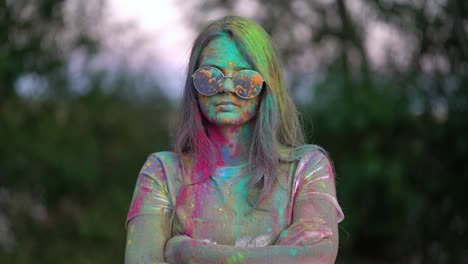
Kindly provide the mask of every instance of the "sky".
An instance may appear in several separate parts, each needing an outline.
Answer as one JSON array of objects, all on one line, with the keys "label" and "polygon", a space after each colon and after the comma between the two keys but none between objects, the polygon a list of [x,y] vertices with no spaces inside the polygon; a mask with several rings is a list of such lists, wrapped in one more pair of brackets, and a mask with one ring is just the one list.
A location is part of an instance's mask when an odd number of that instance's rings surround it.
[{"label": "sky", "polygon": [[186,67],[192,42],[195,37],[195,33],[187,26],[182,13],[176,3],[177,0],[166,0],[162,1],[148,0],[109,0],[109,7],[114,18],[119,21],[123,21],[134,22],[139,30],[149,42],[147,52],[154,56],[157,64],[154,69],[166,83],[161,86],[172,97],[179,97],[182,92],[183,80]]},{"label": "sky", "polygon": [[[108,3],[113,19],[120,21],[127,21],[135,23],[139,31],[148,41],[146,55],[140,49],[139,54],[130,53],[131,58],[145,57],[154,57],[153,72],[158,75],[158,80],[165,80],[161,87],[171,98],[179,98],[182,93],[183,83],[191,45],[196,34],[184,19],[184,13],[181,9],[180,4],[191,4],[190,0],[166,0],[162,1],[150,0],[109,0]],[[369,58],[375,69],[383,66],[384,58],[389,51],[403,66],[406,60],[404,50],[411,48],[409,44],[399,32],[385,24],[379,22],[374,19],[368,20],[365,37],[365,45],[368,51]],[[254,16],[251,11],[259,7],[251,8],[245,8],[247,0],[239,0],[238,8],[233,11],[248,17]],[[350,5],[350,10],[357,13],[366,12],[365,8],[357,1]]]}]

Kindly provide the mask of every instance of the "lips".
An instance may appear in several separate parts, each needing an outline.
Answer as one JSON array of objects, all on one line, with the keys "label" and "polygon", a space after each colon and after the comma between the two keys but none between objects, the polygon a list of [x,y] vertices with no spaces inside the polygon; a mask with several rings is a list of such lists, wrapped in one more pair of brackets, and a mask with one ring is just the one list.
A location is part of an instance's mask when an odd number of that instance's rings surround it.
[{"label": "lips", "polygon": [[236,106],[238,105],[232,102],[227,101],[223,101],[223,102],[216,103],[216,106],[225,105],[232,105]]}]

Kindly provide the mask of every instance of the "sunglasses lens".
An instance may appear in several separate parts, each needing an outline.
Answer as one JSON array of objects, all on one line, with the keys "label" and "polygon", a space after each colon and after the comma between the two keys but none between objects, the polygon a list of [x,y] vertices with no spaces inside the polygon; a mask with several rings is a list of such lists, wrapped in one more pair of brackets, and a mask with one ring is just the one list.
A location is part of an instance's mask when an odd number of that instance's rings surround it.
[{"label": "sunglasses lens", "polygon": [[202,94],[207,96],[211,96],[217,93],[222,85],[223,75],[221,71],[215,68],[211,67],[202,67],[195,72],[193,76],[193,81],[194,85],[198,92]]},{"label": "sunglasses lens", "polygon": [[233,79],[234,87],[236,94],[240,97],[246,99],[250,99],[258,95],[261,91],[263,84],[263,79],[261,75],[257,72],[252,70],[242,70],[237,73]]}]

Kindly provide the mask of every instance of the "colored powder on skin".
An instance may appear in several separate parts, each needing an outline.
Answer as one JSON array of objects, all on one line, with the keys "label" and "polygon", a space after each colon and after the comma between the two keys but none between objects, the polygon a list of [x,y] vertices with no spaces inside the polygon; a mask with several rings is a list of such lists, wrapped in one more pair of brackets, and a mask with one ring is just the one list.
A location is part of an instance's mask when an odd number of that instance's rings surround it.
[{"label": "colored powder on skin", "polygon": [[241,263],[244,261],[245,257],[242,253],[238,253],[235,255],[233,255],[229,257],[226,261],[226,264],[230,264]]},{"label": "colored powder on skin", "polygon": [[[267,83],[275,95],[278,90],[283,84],[279,82],[281,73],[277,69],[271,66],[275,64],[276,59],[273,51],[269,49],[269,44],[263,33],[251,31],[249,34],[244,36],[244,41],[237,43],[237,46],[248,54],[256,54],[260,51],[264,51],[261,55],[250,58],[256,70],[260,73]],[[206,49],[206,54],[201,55],[213,55],[221,51],[221,49],[230,50],[229,46],[220,47],[217,42],[212,41],[209,45],[210,49]],[[293,138],[292,131],[289,122],[282,122],[285,129],[281,132],[284,132],[286,138]],[[283,109],[287,103],[281,100],[277,102],[279,110]],[[235,35],[244,35],[243,32],[234,32]],[[287,120],[288,117],[282,116],[283,120]],[[234,63],[231,59],[229,62]]]},{"label": "colored powder on skin", "polygon": [[192,176],[200,175],[203,179],[207,177],[207,173],[208,173],[211,166],[211,164],[209,160],[205,159],[200,159],[200,158],[196,160],[194,165],[193,167],[193,171],[196,173]]},{"label": "colored powder on skin", "polygon": [[222,156],[227,158],[228,157],[230,156],[230,152],[229,149],[225,148],[221,148],[221,154]]},{"label": "colored powder on skin", "polygon": [[290,250],[290,255],[294,257],[297,256],[297,250],[293,248],[293,249]]},{"label": "colored powder on skin", "polygon": [[[250,130],[248,126],[243,126],[240,131],[243,136],[241,137],[246,137],[246,136],[250,137]],[[236,148],[234,152],[231,155],[232,158],[236,158],[240,156],[241,154],[241,148],[239,147],[240,148]],[[232,133],[236,133],[239,129],[238,127],[233,127],[231,130]],[[235,146],[233,144],[229,144],[229,149],[231,149]],[[241,143],[245,143],[247,142],[243,142]]]},{"label": "colored powder on skin", "polygon": [[[200,57],[201,65],[216,65],[223,70],[223,74],[227,76],[233,76],[236,70],[245,68],[248,69],[253,68],[247,60],[243,56],[238,49],[236,44],[228,35],[213,39],[207,47],[202,50]],[[247,103],[247,101],[238,101],[239,106],[242,110],[234,114],[227,111],[218,112],[217,108],[213,107],[213,100],[205,97],[201,97],[199,102],[203,112],[208,119],[220,121],[226,123],[233,122],[232,118],[239,120],[247,120],[251,118],[257,109],[258,102],[258,98],[251,103]],[[253,92],[249,90],[250,91],[239,92],[247,96]],[[225,82],[218,80],[218,86],[224,86]],[[233,81],[228,79],[228,80],[230,85]]]},{"label": "colored powder on skin", "polygon": [[[203,127],[197,127],[195,132],[196,136],[195,138],[196,142],[194,143],[200,157],[209,157],[213,154],[208,152],[212,149],[210,141],[206,135]],[[210,176],[209,174],[212,167],[213,161],[208,159],[204,158],[196,158],[193,170],[195,173],[191,176],[193,180],[202,180],[206,179]],[[201,120],[201,114],[197,111],[196,115],[196,119]],[[216,158],[214,161],[219,161],[219,153],[214,153],[216,154]]]},{"label": "colored powder on skin", "polygon": [[221,132],[217,129],[212,129],[211,132],[210,137],[212,141],[216,144],[220,145],[221,146],[229,143],[229,141],[225,138],[223,136]]},{"label": "colored powder on skin", "polygon": [[[241,148],[236,148],[233,152],[232,150],[233,146],[232,144],[228,144],[229,142],[217,129],[213,129],[211,133],[211,139],[214,144],[219,146],[221,150],[220,156],[221,154],[223,158],[223,160],[231,160],[237,158],[241,153]],[[221,159],[218,159],[217,166],[222,166],[225,164],[221,163]],[[235,127],[233,127],[231,132],[236,133],[239,128]],[[241,133],[249,133],[249,132],[248,128],[246,128],[241,131]]]}]

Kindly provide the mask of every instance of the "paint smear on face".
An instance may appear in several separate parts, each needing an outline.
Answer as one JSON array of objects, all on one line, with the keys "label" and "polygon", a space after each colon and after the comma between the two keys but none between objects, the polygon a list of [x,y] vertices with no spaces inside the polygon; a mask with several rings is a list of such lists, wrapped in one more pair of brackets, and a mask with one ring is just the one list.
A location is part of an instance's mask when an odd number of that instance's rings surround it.
[{"label": "paint smear on face", "polygon": [[[199,106],[204,117],[210,122],[217,125],[241,125],[246,123],[256,115],[258,109],[258,105],[260,100],[258,96],[248,100],[240,98],[235,92],[240,87],[233,87],[231,78],[225,78],[217,81],[218,88],[223,91],[212,96],[205,96],[199,93]],[[223,35],[214,39],[202,50],[200,58],[200,67],[207,66],[215,66],[223,71],[223,75],[231,77],[240,70],[245,69],[253,69],[249,62],[243,57],[238,48],[236,43],[227,35]],[[242,93],[248,95],[246,91],[246,87],[242,87]],[[258,78],[256,77],[250,81],[257,84]],[[221,105],[227,103],[231,105]]]}]

